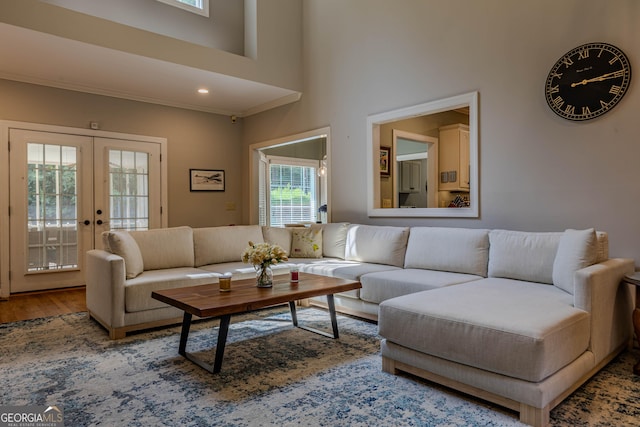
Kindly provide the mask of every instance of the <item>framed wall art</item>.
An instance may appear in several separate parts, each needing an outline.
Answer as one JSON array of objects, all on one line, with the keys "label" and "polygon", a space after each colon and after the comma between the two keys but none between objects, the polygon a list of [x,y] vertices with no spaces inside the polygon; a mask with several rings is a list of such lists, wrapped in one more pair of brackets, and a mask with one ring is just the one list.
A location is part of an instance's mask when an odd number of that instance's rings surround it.
[{"label": "framed wall art", "polygon": [[380,176],[390,176],[391,160],[390,162],[391,156],[391,147],[381,146],[380,149]]},{"label": "framed wall art", "polygon": [[225,170],[194,169],[190,169],[190,191],[225,191]]}]

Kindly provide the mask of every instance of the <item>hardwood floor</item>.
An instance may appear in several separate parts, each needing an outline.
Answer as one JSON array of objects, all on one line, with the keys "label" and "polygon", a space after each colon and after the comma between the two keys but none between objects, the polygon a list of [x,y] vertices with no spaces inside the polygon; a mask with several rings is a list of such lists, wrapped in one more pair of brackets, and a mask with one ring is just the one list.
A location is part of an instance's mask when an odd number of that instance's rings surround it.
[{"label": "hardwood floor", "polygon": [[86,311],[86,299],[85,286],[57,290],[33,292],[14,294],[10,296],[8,300],[4,300],[0,301],[0,323],[7,323],[16,321],[33,319],[71,313]]}]

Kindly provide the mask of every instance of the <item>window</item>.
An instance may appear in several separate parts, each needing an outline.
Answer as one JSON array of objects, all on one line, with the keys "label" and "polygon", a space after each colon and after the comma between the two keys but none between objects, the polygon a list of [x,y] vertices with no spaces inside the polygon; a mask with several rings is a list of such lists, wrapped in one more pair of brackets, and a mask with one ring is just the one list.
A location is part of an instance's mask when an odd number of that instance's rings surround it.
[{"label": "window", "polygon": [[140,230],[147,230],[149,226],[149,153],[109,149],[109,186],[111,229]]},{"label": "window", "polygon": [[57,269],[77,268],[77,260],[77,189],[78,173],[77,166],[77,147],[34,143],[27,143],[27,157],[28,182],[27,186],[28,214],[28,248],[29,256],[27,268],[29,272]]},{"label": "window", "polygon": [[317,172],[318,162],[293,158],[269,157],[268,167],[269,173],[268,177],[269,201],[269,225],[280,227],[290,223],[315,222],[318,218],[319,196],[318,191],[318,176]]},{"label": "window", "polygon": [[159,1],[191,12],[205,16],[209,17],[209,0],[157,0]]}]

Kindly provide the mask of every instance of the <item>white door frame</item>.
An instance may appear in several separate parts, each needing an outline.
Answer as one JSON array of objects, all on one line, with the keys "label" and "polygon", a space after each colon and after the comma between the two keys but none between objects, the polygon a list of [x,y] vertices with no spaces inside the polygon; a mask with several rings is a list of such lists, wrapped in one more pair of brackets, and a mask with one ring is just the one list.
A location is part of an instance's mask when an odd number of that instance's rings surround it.
[{"label": "white door frame", "polygon": [[168,227],[168,210],[167,206],[168,196],[167,181],[168,183],[167,154],[168,142],[166,138],[88,129],[14,121],[0,120],[0,298],[8,298],[10,294],[9,253],[10,249],[9,242],[9,219],[10,215],[9,186],[10,181],[9,170],[9,129],[18,129],[69,134],[83,136],[98,137],[145,142],[151,142],[160,144],[161,150],[161,176],[162,188],[161,195],[162,227]]},{"label": "white door frame", "polygon": [[328,206],[327,218],[327,222],[331,222],[331,136],[330,127],[324,127],[313,130],[270,140],[250,144],[248,152],[249,178],[249,203],[248,207],[249,213],[249,224],[259,224],[259,206],[258,198],[259,174],[260,150],[270,147],[292,143],[300,142],[325,136],[326,138],[327,174],[326,179],[327,183],[326,188],[326,198]]}]

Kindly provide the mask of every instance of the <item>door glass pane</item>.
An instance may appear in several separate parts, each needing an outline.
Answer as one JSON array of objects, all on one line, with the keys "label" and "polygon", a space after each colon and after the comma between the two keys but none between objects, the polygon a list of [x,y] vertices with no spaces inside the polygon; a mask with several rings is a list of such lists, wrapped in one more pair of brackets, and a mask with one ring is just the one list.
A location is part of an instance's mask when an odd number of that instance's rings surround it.
[{"label": "door glass pane", "polygon": [[27,223],[28,243],[27,271],[33,272],[38,271],[78,268],[77,221],[77,147],[44,144],[27,143],[27,181],[28,219]]},{"label": "door glass pane", "polygon": [[148,168],[149,158],[148,153],[109,149],[109,175],[110,229],[143,230],[148,229],[149,221],[149,184],[149,172]]}]

